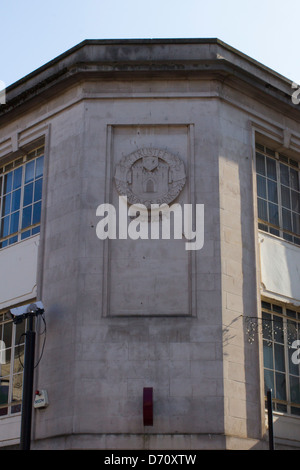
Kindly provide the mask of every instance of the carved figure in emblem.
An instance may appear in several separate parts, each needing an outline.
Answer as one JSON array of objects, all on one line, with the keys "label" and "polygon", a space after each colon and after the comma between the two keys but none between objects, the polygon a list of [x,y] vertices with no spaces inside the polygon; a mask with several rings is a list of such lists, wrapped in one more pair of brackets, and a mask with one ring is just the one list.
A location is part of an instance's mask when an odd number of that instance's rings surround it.
[{"label": "carved figure in emblem", "polygon": [[127,196],[129,203],[134,204],[140,203],[150,208],[151,204],[168,204],[176,198],[182,190],[186,181],[186,177],[184,165],[182,161],[179,157],[161,149],[143,148],[122,158],[116,166],[115,173],[115,181],[117,189],[120,195]]}]

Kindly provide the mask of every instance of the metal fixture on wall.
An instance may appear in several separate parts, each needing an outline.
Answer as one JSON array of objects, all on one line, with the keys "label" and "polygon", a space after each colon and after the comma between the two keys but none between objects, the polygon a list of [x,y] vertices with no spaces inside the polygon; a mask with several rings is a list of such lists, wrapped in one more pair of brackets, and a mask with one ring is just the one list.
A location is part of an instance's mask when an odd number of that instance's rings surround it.
[{"label": "metal fixture on wall", "polygon": [[144,426],[153,426],[153,388],[151,387],[147,387],[143,389],[143,420]]}]

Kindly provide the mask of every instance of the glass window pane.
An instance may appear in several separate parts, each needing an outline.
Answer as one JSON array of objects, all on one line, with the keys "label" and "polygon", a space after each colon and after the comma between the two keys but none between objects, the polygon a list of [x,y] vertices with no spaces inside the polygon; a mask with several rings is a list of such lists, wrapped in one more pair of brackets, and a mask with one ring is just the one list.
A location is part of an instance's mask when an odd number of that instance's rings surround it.
[{"label": "glass window pane", "polygon": [[8,215],[10,213],[11,207],[11,193],[8,193],[3,199],[2,216]]},{"label": "glass window pane", "polygon": [[300,214],[292,213],[293,225],[293,232],[299,235],[300,235]]},{"label": "glass window pane", "polygon": [[266,395],[267,390],[272,389],[270,390],[274,390],[274,375],[273,371],[268,370],[264,370],[264,377],[265,393]]},{"label": "glass window pane", "polygon": [[271,342],[265,341],[263,343],[263,353],[264,363],[264,367],[269,369],[273,369],[273,350]]},{"label": "glass window pane", "polygon": [[289,159],[290,166],[291,165],[292,165],[296,167],[297,169],[298,167],[298,161],[291,159]]},{"label": "glass window pane", "polygon": [[276,391],[275,398],[279,399],[280,400],[286,400],[286,385],[285,374],[277,372],[275,373]]},{"label": "glass window pane", "polygon": [[287,230],[292,231],[292,224],[291,215],[291,211],[290,211],[286,209],[282,208],[282,215],[283,229]]},{"label": "glass window pane", "polygon": [[291,188],[295,189],[295,190],[299,191],[299,173],[298,171],[291,168],[290,169],[290,176]]},{"label": "glass window pane", "polygon": [[32,204],[33,194],[33,183],[32,183],[25,185],[24,190],[24,200],[23,205],[26,206],[30,204]]},{"label": "glass window pane", "polygon": [[12,171],[4,176],[4,194],[5,194],[11,191],[12,187]]},{"label": "glass window pane", "polygon": [[287,320],[287,340],[290,346],[294,341],[298,339],[298,335],[297,322],[295,322],[291,320]]},{"label": "glass window pane", "polygon": [[295,310],[287,309],[286,310],[286,315],[290,317],[295,318],[297,317],[296,312]]},{"label": "glass window pane", "polygon": [[276,406],[276,410],[280,412],[286,413],[287,411],[287,406],[279,403],[277,403]]},{"label": "glass window pane", "polygon": [[267,161],[267,177],[275,181],[277,180],[276,173],[276,161],[273,159],[267,157],[266,159]]},{"label": "glass window pane", "polygon": [[266,148],[266,152],[267,154],[275,157],[275,151],[267,147]]},{"label": "glass window pane", "polygon": [[25,239],[31,236],[31,230],[26,230],[28,231],[22,232],[21,236],[21,240]]},{"label": "glass window pane", "polygon": [[33,209],[33,218],[32,223],[33,225],[40,222],[41,216],[41,202],[37,202],[39,203],[35,203]]},{"label": "glass window pane", "polygon": [[32,230],[32,235],[34,235],[40,233],[40,226],[36,226],[38,227],[34,227]]},{"label": "glass window pane", "polygon": [[273,311],[278,313],[282,313],[282,307],[276,304],[272,304],[272,309]]},{"label": "glass window pane", "polygon": [[281,193],[282,205],[287,208],[289,209],[291,208],[290,195],[290,189],[282,185],[281,186]]},{"label": "glass window pane", "polygon": [[34,159],[26,164],[25,175],[25,183],[27,183],[31,181],[33,181],[34,177],[34,166],[35,164]]},{"label": "glass window pane", "polygon": [[31,224],[32,206],[29,206],[23,209],[22,222],[22,229],[27,227],[31,225]]},{"label": "glass window pane", "polygon": [[258,199],[258,217],[263,220],[268,221],[267,210],[267,202],[259,198]]},{"label": "glass window pane", "polygon": [[263,324],[263,338],[270,341],[272,340],[272,333],[273,331],[271,317],[270,315],[263,312],[262,314]]},{"label": "glass window pane", "polygon": [[4,237],[8,236],[9,228],[9,216],[2,218],[1,220],[1,227],[0,236],[1,238]]},{"label": "glass window pane", "polygon": [[35,177],[38,178],[42,176],[43,174],[43,170],[44,156],[40,156],[42,157],[37,158],[36,163],[36,168]]},{"label": "glass window pane", "polygon": [[292,190],[291,192],[292,206],[292,210],[296,212],[300,213],[300,193]]},{"label": "glass window pane", "polygon": [[274,340],[278,343],[284,344],[284,336],[283,319],[280,317],[276,315],[273,315],[273,322],[274,336]]},{"label": "glass window pane", "polygon": [[21,187],[22,179],[22,167],[20,167],[14,170],[13,186],[13,189],[16,189]]},{"label": "glass window pane", "polygon": [[295,415],[299,415],[298,416],[300,415],[300,408],[296,407],[291,407],[291,413]]},{"label": "glass window pane", "polygon": [[283,239],[287,240],[288,241],[293,242],[293,236],[284,232],[283,235]]},{"label": "glass window pane", "polygon": [[6,348],[11,348],[12,342],[12,328],[13,324],[12,322],[8,322],[3,325],[3,340],[5,344]]},{"label": "glass window pane", "polygon": [[16,339],[16,344],[20,346],[16,348],[16,354],[23,354],[22,346],[20,345],[24,345],[25,341],[25,323],[23,320],[23,322],[16,324],[16,335],[15,333]]},{"label": "glass window pane", "polygon": [[260,154],[261,153],[256,153],[256,170],[258,174],[264,175],[266,174],[265,169],[265,159],[264,155]]},{"label": "glass window pane", "polygon": [[275,360],[275,369],[278,371],[285,372],[285,367],[284,350],[284,346],[279,344],[275,344],[274,346]]},{"label": "glass window pane", "polygon": [[42,198],[42,187],[43,181],[44,180],[40,179],[35,182],[34,196],[34,200],[35,202],[41,200]]},{"label": "glass window pane", "polygon": [[19,189],[12,193],[12,197],[11,210],[13,212],[20,209],[20,202],[21,190]]},{"label": "glass window pane", "polygon": [[19,223],[19,210],[11,215],[10,230],[10,234],[14,233],[18,231]]},{"label": "glass window pane", "polygon": [[257,175],[257,195],[265,199],[267,198],[266,189],[266,178],[263,177],[259,175]]},{"label": "glass window pane", "polygon": [[10,238],[9,239],[9,245],[16,243],[18,240],[18,236],[16,235]]},{"label": "glass window pane", "polygon": [[8,403],[9,383],[9,377],[5,378],[0,378],[0,416],[3,416],[7,414],[7,408],[2,408],[1,405],[4,405]]},{"label": "glass window pane", "polygon": [[272,227],[270,227],[270,233],[279,237],[280,235],[280,234],[279,230],[275,229]]},{"label": "glass window pane", "polygon": [[276,183],[272,181],[268,180],[268,200],[271,202],[278,203],[277,188],[277,183]]},{"label": "glass window pane", "polygon": [[[42,147],[38,152],[34,151],[29,155],[26,163],[23,163],[23,157],[8,165],[4,168],[9,171],[0,175],[0,238],[6,238],[0,242],[0,249],[5,247],[19,240],[40,232],[40,227],[35,227],[34,232],[28,229],[32,224],[36,225],[40,223],[41,213],[41,205],[43,181],[43,172],[44,158]],[[21,227],[22,234],[16,235]],[[20,227],[20,219],[22,219],[21,223]]]},{"label": "glass window pane", "polygon": [[264,224],[260,223],[259,222],[258,227],[259,229],[264,231],[268,232],[268,226]]},{"label": "glass window pane", "polygon": [[22,412],[21,411],[21,404],[16,404],[18,405],[12,405],[11,408],[11,413],[13,414]]},{"label": "glass window pane", "polygon": [[299,381],[299,377],[290,376],[290,388],[291,400],[293,403],[300,404],[300,392]]},{"label": "glass window pane", "polygon": [[281,164],[280,165],[280,177],[281,183],[287,186],[290,186],[289,181],[289,169],[287,165]]},{"label": "glass window pane", "polygon": [[270,203],[268,204],[269,210],[269,222],[275,225],[279,226],[279,218],[278,209],[278,205]]}]

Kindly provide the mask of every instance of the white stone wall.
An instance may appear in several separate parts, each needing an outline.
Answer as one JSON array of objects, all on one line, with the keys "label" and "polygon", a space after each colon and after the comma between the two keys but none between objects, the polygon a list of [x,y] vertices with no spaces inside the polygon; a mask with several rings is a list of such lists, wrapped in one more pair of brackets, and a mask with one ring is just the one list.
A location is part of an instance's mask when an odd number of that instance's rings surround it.
[{"label": "white stone wall", "polygon": [[[34,411],[33,434],[35,448],[98,448],[254,448],[260,445],[265,432],[259,343],[249,346],[244,330],[243,315],[257,315],[260,295],[253,173],[253,119],[265,125],[270,122],[283,126],[281,114],[238,92],[215,81],[157,80],[149,81],[91,81],[67,90],[3,128],[3,135],[13,135],[18,129],[39,128],[41,119],[48,130],[46,135],[44,213],[39,258],[38,291],[46,309],[47,341],[42,361],[36,372],[35,385],[48,391],[49,408]],[[122,244],[122,240],[101,242],[96,235],[96,209],[100,203],[116,201],[118,195],[110,174],[116,161],[141,146],[162,147],[179,154],[185,162],[188,174],[188,183],[178,200],[205,204],[204,247],[191,254],[174,244],[154,250],[146,245]],[[154,427],[144,427],[142,417],[142,387],[154,387]]]}]

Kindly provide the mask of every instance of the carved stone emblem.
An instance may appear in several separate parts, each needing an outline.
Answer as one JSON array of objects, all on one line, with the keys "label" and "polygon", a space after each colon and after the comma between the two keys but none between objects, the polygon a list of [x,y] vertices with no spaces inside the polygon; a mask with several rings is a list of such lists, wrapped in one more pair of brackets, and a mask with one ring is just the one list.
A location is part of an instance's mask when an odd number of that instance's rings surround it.
[{"label": "carved stone emblem", "polygon": [[119,194],[127,197],[129,204],[142,204],[149,208],[153,204],[168,204],[174,200],[182,190],[186,181],[186,175],[183,161],[177,156],[167,151],[161,149],[147,148],[142,148],[122,158],[115,168],[115,183]]}]

